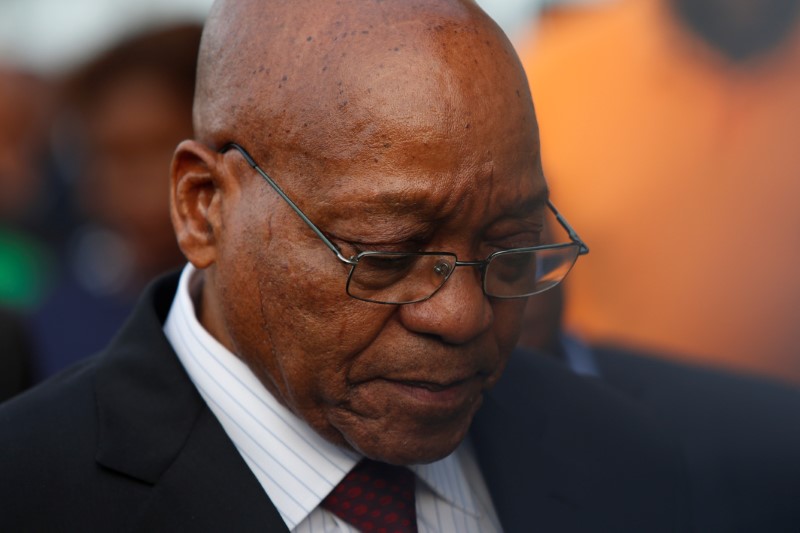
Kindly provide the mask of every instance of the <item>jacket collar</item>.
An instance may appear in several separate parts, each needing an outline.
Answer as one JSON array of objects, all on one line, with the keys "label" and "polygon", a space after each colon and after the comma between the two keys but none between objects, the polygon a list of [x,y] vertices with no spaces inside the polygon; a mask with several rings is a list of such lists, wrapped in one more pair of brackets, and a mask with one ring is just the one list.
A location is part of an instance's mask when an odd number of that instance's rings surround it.
[{"label": "jacket collar", "polygon": [[262,529],[285,528],[283,521],[219,424],[210,412],[179,362],[162,329],[177,287],[178,275],[173,274],[156,282],[146,290],[128,321],[99,360],[95,383],[99,430],[96,459],[103,467],[154,486],[153,495],[137,527],[149,525],[161,530],[167,524],[185,526],[191,522],[208,529],[249,530],[256,524]]},{"label": "jacket collar", "polygon": [[480,465],[504,529],[511,532],[538,529],[545,531],[676,531],[685,525],[687,507],[681,491],[685,489],[681,459],[669,436],[661,431],[641,408],[595,379],[575,375],[563,363],[550,356],[518,350],[513,354],[503,377],[487,396],[473,423],[471,434]]}]

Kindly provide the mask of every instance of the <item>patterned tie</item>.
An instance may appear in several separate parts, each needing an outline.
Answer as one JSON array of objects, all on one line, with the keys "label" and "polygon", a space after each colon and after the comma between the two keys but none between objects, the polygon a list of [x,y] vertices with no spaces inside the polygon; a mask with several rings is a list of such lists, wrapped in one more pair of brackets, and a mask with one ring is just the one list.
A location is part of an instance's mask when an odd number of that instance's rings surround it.
[{"label": "patterned tie", "polygon": [[415,476],[408,468],[390,465],[367,459],[363,459],[334,489],[322,502],[321,506],[332,512],[340,518],[366,533],[417,533],[417,528],[414,496],[415,484]]}]

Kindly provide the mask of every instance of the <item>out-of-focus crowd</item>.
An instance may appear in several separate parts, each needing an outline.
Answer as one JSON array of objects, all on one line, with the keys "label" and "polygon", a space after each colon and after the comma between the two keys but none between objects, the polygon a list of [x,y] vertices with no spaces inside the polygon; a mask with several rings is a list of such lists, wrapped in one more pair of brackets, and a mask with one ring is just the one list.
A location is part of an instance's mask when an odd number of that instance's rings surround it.
[{"label": "out-of-focus crowd", "polygon": [[0,69],[0,316],[3,353],[0,362],[0,398],[47,377],[104,346],[124,320],[143,286],[159,273],[179,266],[183,261],[174,239],[168,212],[168,173],[172,152],[179,141],[192,136],[191,109],[200,26],[188,24],[150,30],[127,39],[59,79],[48,79],[9,65]]}]

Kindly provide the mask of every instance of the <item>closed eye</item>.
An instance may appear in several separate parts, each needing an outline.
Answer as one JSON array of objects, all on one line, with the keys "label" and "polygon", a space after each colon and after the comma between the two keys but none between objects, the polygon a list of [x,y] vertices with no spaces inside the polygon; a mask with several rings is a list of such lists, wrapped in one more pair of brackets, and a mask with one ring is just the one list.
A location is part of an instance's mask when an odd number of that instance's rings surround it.
[{"label": "closed eye", "polygon": [[359,259],[359,264],[363,263],[362,267],[368,267],[377,271],[390,272],[397,272],[409,270],[417,260],[419,256],[410,255],[403,253],[381,253],[377,254],[362,255]]}]

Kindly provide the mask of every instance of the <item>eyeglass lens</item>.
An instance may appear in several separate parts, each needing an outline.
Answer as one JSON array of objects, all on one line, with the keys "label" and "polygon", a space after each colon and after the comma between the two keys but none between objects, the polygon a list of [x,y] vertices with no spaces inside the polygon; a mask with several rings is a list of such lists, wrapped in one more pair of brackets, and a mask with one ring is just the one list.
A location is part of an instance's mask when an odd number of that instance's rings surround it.
[{"label": "eyeglass lens", "polygon": [[528,251],[512,250],[498,254],[492,258],[486,269],[484,280],[485,291],[487,295],[503,298],[511,298],[528,296],[542,292],[556,285],[565,278],[577,259],[579,252],[579,247],[576,243],[565,246]]},{"label": "eyeglass lens", "polygon": [[[430,297],[445,283],[456,267],[456,257],[452,254],[432,254],[365,252],[358,256],[358,263],[352,268],[348,282],[347,291],[353,297],[366,301],[396,304],[419,302]],[[485,267],[484,278],[484,289],[487,295],[502,298],[524,297],[544,291],[558,284],[567,274],[577,259],[579,249],[578,245],[566,245],[558,247],[535,250],[511,250],[494,255]]]},{"label": "eyeglass lens", "polygon": [[424,300],[436,292],[448,278],[455,266],[456,259],[454,255],[391,253],[366,252],[359,256],[357,265],[353,267],[348,284],[348,293],[353,297],[364,300],[383,303],[410,303]]}]

